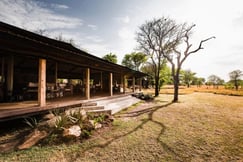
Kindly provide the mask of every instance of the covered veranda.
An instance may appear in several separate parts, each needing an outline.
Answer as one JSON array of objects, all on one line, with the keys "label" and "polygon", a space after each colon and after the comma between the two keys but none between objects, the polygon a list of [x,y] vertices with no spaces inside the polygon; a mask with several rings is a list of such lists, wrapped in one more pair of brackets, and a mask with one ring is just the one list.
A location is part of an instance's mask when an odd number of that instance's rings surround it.
[{"label": "covered veranda", "polygon": [[[59,105],[56,103],[63,101],[72,104],[79,101],[85,100],[87,101],[94,98],[117,95],[126,93],[130,91],[134,92],[136,87],[141,88],[141,79],[144,75],[143,73],[115,64],[109,62],[74,47],[71,44],[51,39],[25,30],[0,22],[0,31],[1,35],[0,42],[0,113],[10,105],[19,109],[30,107],[46,108],[52,103],[52,105]],[[127,82],[127,79],[132,80],[132,83]],[[31,104],[35,104],[35,106],[30,106]]]}]

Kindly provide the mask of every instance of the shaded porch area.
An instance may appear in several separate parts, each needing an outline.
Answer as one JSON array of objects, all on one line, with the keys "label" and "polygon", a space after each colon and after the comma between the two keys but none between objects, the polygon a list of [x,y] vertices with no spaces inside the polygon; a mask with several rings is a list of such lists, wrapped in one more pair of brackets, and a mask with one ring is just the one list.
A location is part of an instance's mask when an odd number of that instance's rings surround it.
[{"label": "shaded porch area", "polygon": [[[21,118],[24,118],[36,115],[44,114],[49,112],[50,111],[54,111],[59,109],[63,110],[80,107],[81,109],[84,105],[103,106],[105,111],[106,110],[110,110],[110,113],[115,113],[126,107],[131,105],[137,102],[139,102],[139,100],[131,96],[132,93],[128,93],[124,94],[120,93],[112,96],[108,96],[104,94],[102,94],[95,96],[88,100],[84,98],[80,98],[79,96],[71,96],[62,98],[58,98],[54,100],[51,100],[47,101],[46,106],[40,107],[37,101],[25,101],[10,103],[0,103],[0,122],[10,120]],[[108,104],[113,104],[112,106]],[[114,106],[114,102],[116,102],[115,104]],[[123,104],[126,103],[125,105]]]}]

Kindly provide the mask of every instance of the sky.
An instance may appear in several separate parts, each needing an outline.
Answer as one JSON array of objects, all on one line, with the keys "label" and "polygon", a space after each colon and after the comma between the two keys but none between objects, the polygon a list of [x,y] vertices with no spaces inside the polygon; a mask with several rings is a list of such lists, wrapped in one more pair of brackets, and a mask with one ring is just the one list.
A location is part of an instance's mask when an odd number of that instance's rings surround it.
[{"label": "sky", "polygon": [[217,37],[203,44],[204,49],[190,56],[183,65],[181,69],[190,70],[197,73],[196,77],[202,77],[206,78],[213,74],[218,76],[226,81],[230,80],[229,79],[228,73],[238,69],[243,71],[243,0],[235,0],[231,1],[227,0],[0,0],[0,21],[7,23],[35,32],[42,30],[47,37],[54,38],[60,35],[67,40],[72,39],[75,45],[79,48],[87,51],[95,56],[102,57],[106,54],[110,53],[115,53],[118,57],[118,63],[120,64],[125,54],[137,51],[136,33],[142,24],[155,18],[168,17],[175,20],[179,23],[197,24],[195,25],[191,39],[194,48],[198,47],[200,41],[211,36]]}]

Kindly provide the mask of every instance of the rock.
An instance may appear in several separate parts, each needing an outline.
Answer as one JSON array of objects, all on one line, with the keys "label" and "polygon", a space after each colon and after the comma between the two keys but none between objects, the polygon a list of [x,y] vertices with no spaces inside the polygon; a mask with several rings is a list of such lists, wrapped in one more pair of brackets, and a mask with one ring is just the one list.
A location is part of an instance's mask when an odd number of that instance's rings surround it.
[{"label": "rock", "polygon": [[31,147],[37,143],[42,139],[46,137],[49,134],[45,131],[41,131],[37,129],[34,130],[34,131],[27,136],[22,144],[18,146],[18,149],[22,150],[23,149],[27,149]]},{"label": "rock", "polygon": [[102,126],[102,124],[98,123],[96,123],[94,128],[97,129],[101,128]]},{"label": "rock", "polygon": [[72,126],[70,128],[64,129],[63,134],[64,137],[68,136],[72,136],[79,137],[81,134],[81,130],[80,126],[76,125]]},{"label": "rock", "polygon": [[94,129],[98,129],[102,127],[102,124],[98,123],[97,123],[93,120],[89,120],[89,121],[93,127]]},{"label": "rock", "polygon": [[56,116],[52,113],[50,113],[43,116],[44,121],[45,120],[49,120],[54,118]]}]

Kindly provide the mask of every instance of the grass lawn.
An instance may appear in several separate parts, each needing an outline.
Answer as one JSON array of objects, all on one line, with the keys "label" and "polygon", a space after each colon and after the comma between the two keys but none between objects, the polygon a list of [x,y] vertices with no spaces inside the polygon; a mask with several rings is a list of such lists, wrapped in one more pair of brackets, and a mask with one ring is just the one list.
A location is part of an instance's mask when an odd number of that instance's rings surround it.
[{"label": "grass lawn", "polygon": [[152,102],[143,102],[133,106],[117,114],[112,127],[100,129],[98,132],[94,133],[93,137],[81,143],[69,145],[63,145],[43,147],[36,146],[28,150],[18,151],[4,154],[0,154],[0,161],[69,161],[196,161],[243,161],[243,97],[219,95],[208,93],[193,93],[179,96],[180,102],[176,103],[171,103],[173,95],[161,95]]}]

